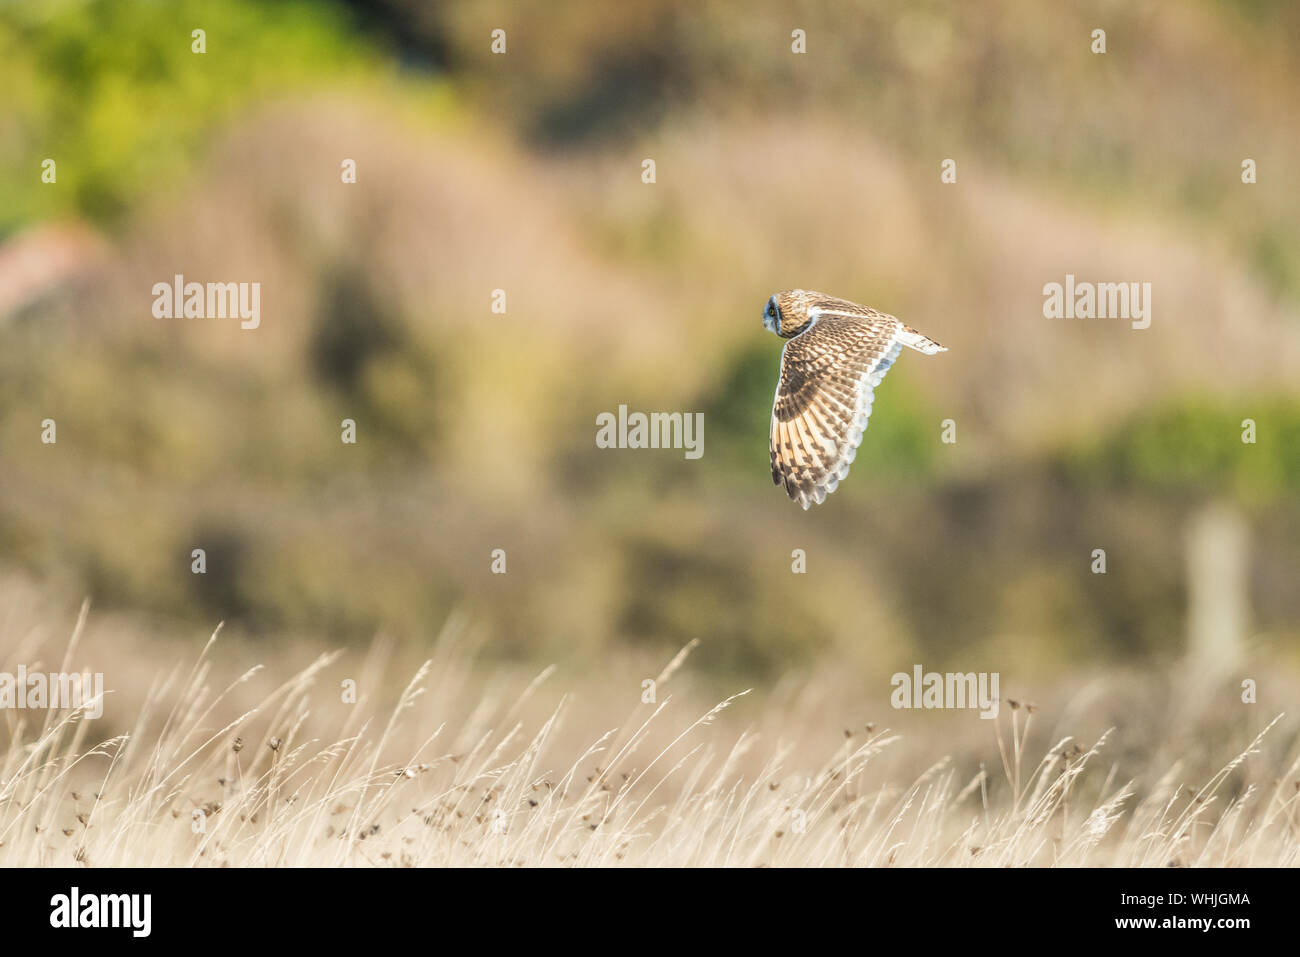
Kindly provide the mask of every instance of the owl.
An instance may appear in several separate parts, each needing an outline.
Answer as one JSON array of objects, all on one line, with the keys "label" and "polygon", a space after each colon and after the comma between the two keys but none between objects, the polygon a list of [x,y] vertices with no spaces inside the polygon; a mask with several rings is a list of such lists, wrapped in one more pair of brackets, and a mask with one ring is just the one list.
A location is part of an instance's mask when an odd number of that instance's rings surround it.
[{"label": "owl", "polygon": [[874,391],[905,346],[931,356],[947,349],[889,314],[816,292],[797,289],[776,293],[768,301],[763,314],[763,326],[786,340],[771,417],[770,450],[772,479],[806,510],[814,501],[820,505],[847,475],[871,415]]}]

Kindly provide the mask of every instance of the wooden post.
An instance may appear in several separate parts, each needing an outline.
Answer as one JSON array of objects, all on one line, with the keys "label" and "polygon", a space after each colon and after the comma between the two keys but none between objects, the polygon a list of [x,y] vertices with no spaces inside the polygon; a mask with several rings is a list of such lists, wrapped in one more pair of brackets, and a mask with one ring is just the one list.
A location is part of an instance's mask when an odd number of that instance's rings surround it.
[{"label": "wooden post", "polygon": [[1188,660],[1195,672],[1220,677],[1240,664],[1244,657],[1248,609],[1248,568],[1249,532],[1238,510],[1217,501],[1203,508],[1191,521],[1187,540],[1188,626]]}]

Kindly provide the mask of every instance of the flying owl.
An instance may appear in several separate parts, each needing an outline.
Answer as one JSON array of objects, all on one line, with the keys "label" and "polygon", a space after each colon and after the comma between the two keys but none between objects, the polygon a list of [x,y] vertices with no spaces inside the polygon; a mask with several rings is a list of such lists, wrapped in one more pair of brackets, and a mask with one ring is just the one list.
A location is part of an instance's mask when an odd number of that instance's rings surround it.
[{"label": "flying owl", "polygon": [[947,349],[886,313],[816,292],[797,289],[777,293],[770,298],[763,313],[763,326],[788,341],[783,348],[780,376],[773,404],[770,437],[771,470],[775,485],[783,485],[791,498],[807,509],[812,502],[822,503],[848,473],[872,410],[874,391],[905,345],[929,356]]}]

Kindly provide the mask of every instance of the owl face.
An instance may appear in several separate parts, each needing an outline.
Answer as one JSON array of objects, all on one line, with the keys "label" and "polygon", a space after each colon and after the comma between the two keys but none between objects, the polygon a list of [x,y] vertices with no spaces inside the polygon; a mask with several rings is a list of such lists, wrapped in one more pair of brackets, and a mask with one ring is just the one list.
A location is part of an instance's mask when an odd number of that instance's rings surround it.
[{"label": "owl face", "polygon": [[804,331],[810,323],[808,294],[804,290],[796,289],[779,292],[769,299],[763,314],[763,323],[765,328],[783,338],[790,338]]}]

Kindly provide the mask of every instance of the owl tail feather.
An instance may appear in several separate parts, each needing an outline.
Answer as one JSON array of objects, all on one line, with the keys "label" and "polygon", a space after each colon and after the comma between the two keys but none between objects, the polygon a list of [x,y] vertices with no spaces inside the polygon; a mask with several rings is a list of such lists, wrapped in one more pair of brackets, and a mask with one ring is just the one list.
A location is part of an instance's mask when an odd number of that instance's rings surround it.
[{"label": "owl tail feather", "polygon": [[945,347],[921,333],[905,325],[897,340],[903,345],[927,355],[932,355],[939,352],[948,351]]}]

